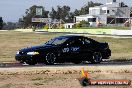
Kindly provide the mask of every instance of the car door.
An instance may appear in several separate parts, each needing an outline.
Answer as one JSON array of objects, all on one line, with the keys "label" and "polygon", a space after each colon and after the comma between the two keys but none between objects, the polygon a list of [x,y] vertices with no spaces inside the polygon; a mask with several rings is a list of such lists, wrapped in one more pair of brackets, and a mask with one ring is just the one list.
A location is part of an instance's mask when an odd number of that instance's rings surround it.
[{"label": "car door", "polygon": [[60,54],[65,58],[66,61],[72,61],[78,59],[82,59],[80,58],[82,53],[82,49],[83,43],[81,38],[73,38],[71,39],[63,46],[62,51],[64,53]]},{"label": "car door", "polygon": [[91,44],[93,44],[91,40],[87,38],[84,38],[83,41],[84,41],[83,50],[83,54],[85,58],[87,58],[91,56],[93,51],[93,45]]},{"label": "car door", "polygon": [[82,51],[82,47],[83,43],[81,38],[74,38],[74,39],[70,41],[68,46],[70,50],[69,54],[69,58],[73,60],[80,59],[81,59],[80,56],[81,58]]}]

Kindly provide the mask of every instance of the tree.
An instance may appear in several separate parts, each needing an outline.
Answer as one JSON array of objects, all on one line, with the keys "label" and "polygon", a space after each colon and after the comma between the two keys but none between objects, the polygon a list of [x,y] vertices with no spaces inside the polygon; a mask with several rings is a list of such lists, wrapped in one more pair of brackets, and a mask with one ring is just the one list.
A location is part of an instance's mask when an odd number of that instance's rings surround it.
[{"label": "tree", "polygon": [[76,9],[74,12],[75,16],[82,15],[89,14],[89,7],[93,7],[102,5],[102,3],[98,3],[90,1],[91,2],[89,2],[82,7],[80,8],[82,9],[78,10]]},{"label": "tree", "polygon": [[16,28],[17,23],[11,22],[7,22],[6,25],[6,29],[11,30]]},{"label": "tree", "polygon": [[[132,12],[132,6],[130,9],[130,12]],[[132,13],[130,13],[130,17],[132,17]]]},{"label": "tree", "polygon": [[80,10],[75,9],[74,14],[75,16],[79,16],[80,14]]},{"label": "tree", "polygon": [[52,19],[56,19],[57,12],[56,11],[52,6],[52,11],[49,13],[51,14],[49,14]]},{"label": "tree", "polygon": [[57,10],[56,11],[53,7],[52,10],[49,15],[51,15],[49,16],[53,19],[62,20],[65,22],[73,22],[74,15],[71,11],[70,13],[70,7],[69,6],[65,6],[61,7],[62,6],[57,6]]},{"label": "tree", "polygon": [[90,23],[86,21],[80,21],[80,23],[75,24],[75,28],[84,28],[89,27]]},{"label": "tree", "polygon": [[66,22],[71,23],[74,21],[74,13],[72,12],[70,12],[67,16]]},{"label": "tree", "polygon": [[[28,27],[32,25],[32,21],[31,23],[32,18],[47,18],[48,16],[48,14],[49,12],[45,10],[43,6],[38,6],[34,5],[32,6],[28,9],[26,9],[25,16],[23,16],[21,22],[23,22],[24,27]],[[36,8],[42,8],[42,16],[37,16],[36,13]]]},{"label": "tree", "polygon": [[120,3],[121,7],[129,7],[123,2]]},{"label": "tree", "polygon": [[3,21],[1,16],[0,18],[0,29],[4,28],[3,27]]},{"label": "tree", "polygon": [[67,23],[68,21],[68,23],[73,22],[74,16],[82,15],[90,13],[89,12],[89,7],[99,6],[103,4],[99,3],[95,3],[91,1],[89,2],[85,5],[79,10],[76,9],[74,12],[70,12],[70,7],[65,5],[61,7],[62,6],[57,6],[57,10],[55,10],[52,6],[52,10],[49,15],[50,15],[51,18],[54,19],[60,20],[61,19],[65,22]]}]

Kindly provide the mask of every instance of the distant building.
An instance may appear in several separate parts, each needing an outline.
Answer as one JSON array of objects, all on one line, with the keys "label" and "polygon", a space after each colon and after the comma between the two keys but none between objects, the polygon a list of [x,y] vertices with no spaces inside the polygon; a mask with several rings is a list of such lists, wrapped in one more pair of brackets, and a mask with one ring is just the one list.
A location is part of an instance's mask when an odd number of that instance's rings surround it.
[{"label": "distant building", "polygon": [[75,23],[65,23],[64,26],[65,29],[69,29],[73,28],[73,27]]},{"label": "distant building", "polygon": [[131,15],[130,16],[131,12],[132,14],[131,7],[123,6],[123,3],[120,2],[120,0],[107,0],[107,3],[104,5],[94,7],[90,7],[89,10],[89,14],[77,16],[75,16],[75,20],[74,18],[75,23],[80,23],[78,22],[85,20],[83,21],[88,21],[90,24],[90,26],[94,26],[105,25],[109,26],[115,24],[120,25],[118,26],[122,26],[126,24],[130,21]]}]

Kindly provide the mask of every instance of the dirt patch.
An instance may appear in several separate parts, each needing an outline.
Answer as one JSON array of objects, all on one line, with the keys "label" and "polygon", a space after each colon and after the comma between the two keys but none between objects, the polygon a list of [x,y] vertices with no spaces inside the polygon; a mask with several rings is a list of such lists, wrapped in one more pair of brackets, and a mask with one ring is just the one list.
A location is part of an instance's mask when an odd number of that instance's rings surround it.
[{"label": "dirt patch", "polygon": [[[31,75],[0,75],[0,88],[82,88],[82,87],[77,79],[78,78],[80,77],[80,74],[33,74]],[[131,73],[124,73],[126,74],[122,73],[95,73],[97,72],[90,74],[90,78],[93,79],[131,79],[132,81]],[[115,88],[119,87],[120,88],[131,88],[132,86],[125,86],[121,87],[117,86],[113,86],[112,88],[114,87]],[[92,88],[102,88],[102,86],[91,86],[93,87],[89,87]],[[103,86],[103,88],[110,88],[107,86]]]},{"label": "dirt patch", "polygon": [[0,68],[0,74],[3,75],[19,75],[23,74],[21,75],[25,74],[23,75],[39,74],[73,74],[80,73],[82,68],[86,69],[85,70],[90,72],[91,73],[95,73],[95,72],[100,73],[104,72],[102,73],[132,73],[132,65],[116,65],[108,66],[106,65],[102,66],[96,65],[98,66],[58,66],[52,65],[54,66],[46,66],[34,67],[28,66],[30,67],[24,67],[8,68]]},{"label": "dirt patch", "polygon": [[[52,67],[54,66],[48,67],[31,67],[13,68],[1,68],[0,71],[0,88],[82,88],[82,87],[77,79],[81,77],[81,73],[80,75],[81,68],[83,68],[87,71],[89,72],[91,80],[92,79],[127,79],[132,80],[132,67],[131,65],[128,65],[124,66],[116,66],[116,69],[115,66],[75,66],[57,67]],[[132,86],[91,86],[87,88],[132,88]]]}]

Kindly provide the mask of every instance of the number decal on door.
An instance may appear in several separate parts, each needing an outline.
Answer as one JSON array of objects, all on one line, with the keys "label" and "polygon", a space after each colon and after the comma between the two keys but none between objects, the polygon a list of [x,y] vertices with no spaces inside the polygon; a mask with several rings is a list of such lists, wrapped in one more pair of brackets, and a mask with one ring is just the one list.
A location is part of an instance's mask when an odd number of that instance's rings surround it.
[{"label": "number decal on door", "polygon": [[69,51],[75,52],[80,50],[80,47],[73,47],[69,48],[63,48],[62,52],[63,50],[63,54],[65,52],[71,52]]},{"label": "number decal on door", "polygon": [[69,52],[71,50],[69,48],[65,48],[61,51],[65,52]]},{"label": "number decal on door", "polygon": [[80,50],[80,48],[78,47],[71,47],[71,51],[75,52]]}]

